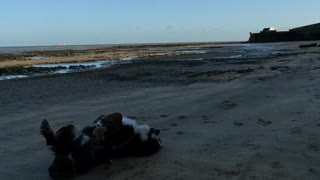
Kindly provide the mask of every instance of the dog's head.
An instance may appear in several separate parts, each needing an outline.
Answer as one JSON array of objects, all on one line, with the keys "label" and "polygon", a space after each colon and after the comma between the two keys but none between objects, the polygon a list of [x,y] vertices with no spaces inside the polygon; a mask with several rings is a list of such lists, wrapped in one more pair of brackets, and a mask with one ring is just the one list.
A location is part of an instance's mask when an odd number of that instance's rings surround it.
[{"label": "dog's head", "polygon": [[49,123],[45,118],[41,123],[40,130],[41,134],[45,137],[48,146],[51,146],[52,151],[60,155],[67,155],[71,153],[73,144],[78,137],[80,136],[80,132],[75,126],[70,124],[60,128],[55,134]]},{"label": "dog's head", "polygon": [[135,147],[132,153],[133,156],[139,156],[137,157],[143,156],[147,156],[152,155],[160,151],[161,148],[162,150],[162,145],[160,137],[158,135],[160,134],[160,130],[154,128],[150,128],[148,139],[144,141],[141,141],[139,145]]}]

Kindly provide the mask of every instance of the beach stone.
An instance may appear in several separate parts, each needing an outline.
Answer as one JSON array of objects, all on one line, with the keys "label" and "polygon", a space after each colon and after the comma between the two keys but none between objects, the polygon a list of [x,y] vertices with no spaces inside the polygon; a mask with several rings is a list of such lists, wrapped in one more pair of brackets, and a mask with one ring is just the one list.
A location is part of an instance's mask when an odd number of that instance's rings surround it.
[{"label": "beach stone", "polygon": [[270,125],[273,123],[271,121],[267,121],[262,119],[258,119],[257,123],[261,125],[266,126]]},{"label": "beach stone", "polygon": [[94,65],[86,65],[88,66],[84,65],[73,65],[68,67],[70,68],[68,69],[77,70],[83,70],[93,68],[97,67]]},{"label": "beach stone", "polygon": [[319,45],[316,43],[310,43],[312,44],[308,44],[300,45],[299,48],[305,48],[316,47]]}]

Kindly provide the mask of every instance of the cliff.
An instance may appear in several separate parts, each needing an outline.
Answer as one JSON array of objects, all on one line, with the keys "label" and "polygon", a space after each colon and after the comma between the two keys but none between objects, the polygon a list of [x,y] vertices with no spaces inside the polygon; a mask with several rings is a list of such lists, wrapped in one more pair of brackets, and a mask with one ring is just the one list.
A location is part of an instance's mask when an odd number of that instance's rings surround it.
[{"label": "cliff", "polygon": [[288,31],[278,31],[275,29],[269,30],[272,28],[264,28],[264,30],[258,33],[250,33],[250,37],[248,42],[253,43],[275,42],[296,41],[298,41],[320,40],[320,23],[316,24],[314,24],[300,27],[292,29]]}]

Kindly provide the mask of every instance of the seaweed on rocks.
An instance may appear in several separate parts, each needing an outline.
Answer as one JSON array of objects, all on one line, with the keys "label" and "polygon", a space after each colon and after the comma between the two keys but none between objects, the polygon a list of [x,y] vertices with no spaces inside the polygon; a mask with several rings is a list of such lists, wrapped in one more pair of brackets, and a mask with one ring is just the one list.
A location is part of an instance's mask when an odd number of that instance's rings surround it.
[{"label": "seaweed on rocks", "polygon": [[33,74],[48,73],[54,72],[62,69],[66,69],[68,68],[63,66],[51,67],[37,67],[29,66],[31,67],[19,66],[16,66],[12,67],[6,67],[0,68],[0,76],[7,75],[29,75]]}]

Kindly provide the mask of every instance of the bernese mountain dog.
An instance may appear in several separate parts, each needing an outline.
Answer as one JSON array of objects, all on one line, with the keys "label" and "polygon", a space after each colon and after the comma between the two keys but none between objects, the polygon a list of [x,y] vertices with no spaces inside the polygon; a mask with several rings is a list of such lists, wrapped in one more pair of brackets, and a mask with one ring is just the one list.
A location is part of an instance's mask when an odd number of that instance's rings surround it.
[{"label": "bernese mountain dog", "polygon": [[92,125],[84,128],[80,131],[73,125],[69,124],[61,128],[55,133],[47,120],[43,120],[41,124],[40,131],[46,140],[48,146],[50,146],[55,155],[54,161],[49,168],[49,175],[54,178],[66,178],[86,172],[91,168],[99,164],[110,162],[110,159],[115,157],[134,156],[138,157],[151,155],[158,152],[162,147],[161,141],[159,137],[160,130],[152,128],[147,125],[138,125],[136,121],[132,119],[123,116],[119,113],[114,113],[112,114],[99,116],[96,120],[94,120]]}]

